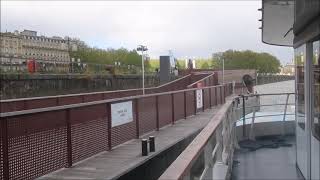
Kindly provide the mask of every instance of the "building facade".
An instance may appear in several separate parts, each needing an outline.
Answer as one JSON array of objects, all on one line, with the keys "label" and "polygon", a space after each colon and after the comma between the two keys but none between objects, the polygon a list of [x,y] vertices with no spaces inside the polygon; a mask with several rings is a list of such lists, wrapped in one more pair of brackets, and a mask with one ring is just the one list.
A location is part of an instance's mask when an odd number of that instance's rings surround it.
[{"label": "building facade", "polygon": [[0,58],[1,64],[22,64],[29,60],[34,60],[39,63],[52,64],[70,64],[70,56],[69,52],[77,50],[76,44],[72,41],[68,37],[64,38],[53,36],[54,37],[38,36],[36,31],[25,30],[21,32],[16,31],[12,33],[12,32],[1,33],[0,44]]},{"label": "building facade", "polygon": [[295,70],[295,65],[293,63],[289,63],[285,65],[286,66],[281,67],[281,71],[280,74],[285,75],[289,75],[294,76]]}]

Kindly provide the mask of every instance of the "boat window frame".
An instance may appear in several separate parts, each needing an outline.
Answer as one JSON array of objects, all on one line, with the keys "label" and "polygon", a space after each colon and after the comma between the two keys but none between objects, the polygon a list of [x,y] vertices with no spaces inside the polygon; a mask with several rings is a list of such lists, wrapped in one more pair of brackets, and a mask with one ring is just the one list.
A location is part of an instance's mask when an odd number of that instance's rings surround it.
[{"label": "boat window frame", "polygon": [[[295,106],[296,116],[296,124],[304,131],[306,131],[307,120],[306,103],[306,93],[305,89],[306,83],[306,67],[307,45],[306,43],[303,44],[294,49],[294,54],[295,74],[295,87],[296,97],[295,101],[296,107]],[[302,115],[299,112],[299,108],[302,103],[303,107],[304,108],[300,108],[304,111]],[[298,63],[302,66],[300,74],[298,71]],[[299,81],[302,81],[301,85],[299,87]],[[304,120],[302,121],[298,119],[300,118],[304,118]],[[302,77],[298,76],[298,72]],[[304,92],[302,93],[304,94],[300,94],[300,91]],[[304,99],[298,100],[302,97]],[[303,103],[300,102],[304,101],[303,102]]]},{"label": "boat window frame", "polygon": [[[316,96],[315,97],[316,93],[315,85],[316,83],[314,78],[315,74],[314,75],[315,70],[314,63],[315,63],[313,59],[312,64],[312,84],[312,95],[314,95],[315,96],[313,101],[312,104],[312,111],[311,128],[312,136],[316,138],[319,142],[320,140],[320,114],[318,116],[318,128],[315,124],[316,119],[315,115],[316,113],[320,113],[320,108],[319,106],[319,112],[315,112],[316,107],[315,106],[315,101],[317,101]],[[318,66],[320,70],[320,36],[319,38],[311,42],[314,46],[317,43],[318,43],[318,60],[316,57],[315,61],[318,61]],[[315,54],[314,49],[315,51],[315,49],[313,45],[312,54],[312,58]],[[320,95],[319,97],[318,101],[320,107],[320,105]],[[319,81],[320,83],[320,80]]]}]

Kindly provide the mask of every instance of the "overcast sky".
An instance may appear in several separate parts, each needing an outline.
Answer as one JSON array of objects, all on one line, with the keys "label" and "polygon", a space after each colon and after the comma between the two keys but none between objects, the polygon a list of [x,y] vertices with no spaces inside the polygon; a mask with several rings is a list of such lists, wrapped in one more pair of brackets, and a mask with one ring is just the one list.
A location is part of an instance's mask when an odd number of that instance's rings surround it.
[{"label": "overcast sky", "polygon": [[292,60],[293,54],[293,48],[272,46],[261,43],[261,29],[259,31],[261,14],[257,9],[261,8],[261,1],[178,1],[174,2],[158,1],[122,1],[118,2],[108,1],[98,1],[94,2],[80,1],[41,1],[1,1],[1,32],[18,30],[21,31],[24,29],[35,30],[41,35],[52,36],[66,36],[77,37],[91,45],[101,48],[106,48],[110,47],[115,48],[124,47],[130,49],[134,49],[140,44],[147,45],[149,49],[149,55],[154,58],[160,55],[167,55],[169,48],[176,57],[210,57],[212,53],[223,51],[230,49],[243,50],[249,49],[260,52],[268,52],[279,58],[283,64]]}]

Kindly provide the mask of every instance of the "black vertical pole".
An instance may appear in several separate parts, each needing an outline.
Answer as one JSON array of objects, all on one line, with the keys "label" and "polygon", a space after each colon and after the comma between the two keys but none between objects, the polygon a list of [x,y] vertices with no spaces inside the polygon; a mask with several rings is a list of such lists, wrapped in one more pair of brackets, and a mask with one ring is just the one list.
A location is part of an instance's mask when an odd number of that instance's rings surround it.
[{"label": "black vertical pole", "polygon": [[155,137],[153,136],[149,136],[149,148],[150,152],[155,152]]},{"label": "black vertical pole", "polygon": [[148,140],[147,139],[142,139],[141,142],[142,147],[141,145],[142,151],[142,156],[147,156],[148,154]]}]

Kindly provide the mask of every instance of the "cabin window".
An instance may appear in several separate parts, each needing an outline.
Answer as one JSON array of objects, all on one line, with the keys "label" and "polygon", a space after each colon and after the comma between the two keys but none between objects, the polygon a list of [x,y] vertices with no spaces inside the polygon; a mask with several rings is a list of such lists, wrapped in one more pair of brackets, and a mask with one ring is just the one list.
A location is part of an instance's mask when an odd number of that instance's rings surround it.
[{"label": "cabin window", "polygon": [[320,140],[320,40],[313,42],[313,78],[314,76],[313,81],[314,88],[313,93],[314,93],[313,97],[314,101],[314,111],[313,109],[314,119],[312,124],[312,128],[313,136]]},{"label": "cabin window", "polygon": [[299,126],[300,127],[304,130],[305,128],[306,119],[305,112],[305,101],[304,82],[305,84],[304,77],[305,69],[306,49],[306,45],[303,45],[295,49],[295,56],[296,76],[296,119]]}]

